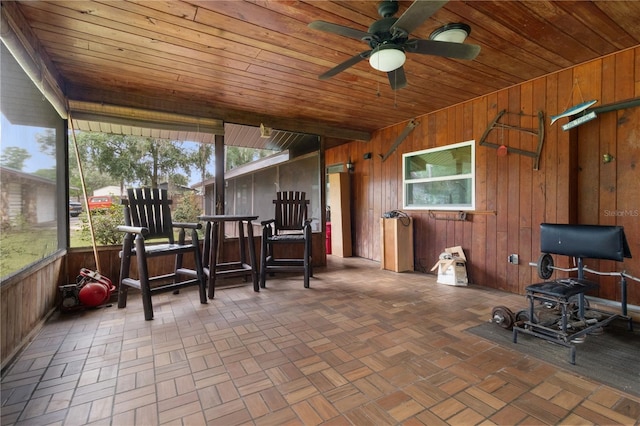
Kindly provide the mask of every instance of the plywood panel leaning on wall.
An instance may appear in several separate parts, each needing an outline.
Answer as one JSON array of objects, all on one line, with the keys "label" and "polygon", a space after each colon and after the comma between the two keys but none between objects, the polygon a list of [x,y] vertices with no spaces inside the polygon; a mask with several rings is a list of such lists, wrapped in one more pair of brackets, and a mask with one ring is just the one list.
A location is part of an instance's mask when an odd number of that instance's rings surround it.
[{"label": "plywood panel leaning on wall", "polygon": [[350,181],[350,177],[348,173],[333,173],[329,175],[329,203],[331,210],[331,247],[332,255],[343,257],[352,257],[352,251],[351,224]]}]

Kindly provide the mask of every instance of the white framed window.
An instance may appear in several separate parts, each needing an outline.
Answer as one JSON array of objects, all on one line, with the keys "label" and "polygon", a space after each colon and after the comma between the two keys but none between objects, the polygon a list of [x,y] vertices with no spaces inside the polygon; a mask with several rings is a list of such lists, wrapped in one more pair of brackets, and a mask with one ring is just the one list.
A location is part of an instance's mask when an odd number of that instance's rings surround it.
[{"label": "white framed window", "polygon": [[403,154],[403,209],[411,209],[444,210],[475,210],[475,139],[455,144]]}]

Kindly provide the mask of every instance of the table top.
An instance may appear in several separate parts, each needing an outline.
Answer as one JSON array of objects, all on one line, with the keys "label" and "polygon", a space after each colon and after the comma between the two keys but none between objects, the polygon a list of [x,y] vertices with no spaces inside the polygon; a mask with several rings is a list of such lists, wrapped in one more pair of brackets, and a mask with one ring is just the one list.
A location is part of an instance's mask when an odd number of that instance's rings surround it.
[{"label": "table top", "polygon": [[257,220],[259,216],[255,215],[201,215],[197,218],[202,221],[218,222],[233,221],[252,221]]}]

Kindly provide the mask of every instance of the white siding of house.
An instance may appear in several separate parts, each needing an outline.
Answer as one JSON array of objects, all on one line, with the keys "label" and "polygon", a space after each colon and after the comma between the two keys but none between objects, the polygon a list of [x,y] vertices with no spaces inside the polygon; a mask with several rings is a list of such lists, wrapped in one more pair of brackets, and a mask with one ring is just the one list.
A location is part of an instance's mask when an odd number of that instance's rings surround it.
[{"label": "white siding of house", "polygon": [[39,186],[37,189],[36,199],[37,213],[37,223],[43,223],[53,221],[56,219],[56,196],[55,192],[51,190],[51,187],[45,187]]},{"label": "white siding of house", "polygon": [[108,195],[121,196],[120,186],[107,186],[105,187],[99,188],[95,190],[94,190],[92,195],[97,196]]},{"label": "white siding of house", "polygon": [[22,213],[22,202],[21,185],[18,183],[8,183],[8,199],[9,207],[8,211],[10,220],[13,220]]}]

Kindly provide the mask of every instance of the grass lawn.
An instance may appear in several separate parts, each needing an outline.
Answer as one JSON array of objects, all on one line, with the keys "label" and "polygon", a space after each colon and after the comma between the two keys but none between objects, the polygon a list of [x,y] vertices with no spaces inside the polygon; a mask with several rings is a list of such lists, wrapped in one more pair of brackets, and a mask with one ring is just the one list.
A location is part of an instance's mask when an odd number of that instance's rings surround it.
[{"label": "grass lawn", "polygon": [[[16,231],[7,232],[3,231],[0,236],[0,277],[4,277],[18,271],[32,263],[49,255],[57,250],[57,232],[55,228],[51,227],[41,227],[18,232]],[[70,234],[70,242],[69,247],[73,248],[92,247],[92,243],[90,237],[85,233],[81,232],[78,226],[72,226]]]},{"label": "grass lawn", "polygon": [[[38,228],[30,230],[17,232],[2,232],[0,239],[0,277],[4,277],[19,270],[32,263],[49,255],[57,250],[57,231],[53,228]],[[78,230],[71,230],[71,236],[70,247],[92,247],[90,238],[82,238],[82,233]]]},{"label": "grass lawn", "polygon": [[36,228],[25,231],[15,232],[2,232],[0,239],[0,278],[19,270],[32,263],[49,255],[57,250],[57,232],[55,228]]},{"label": "grass lawn", "polygon": [[82,233],[79,231],[73,231],[72,229],[70,236],[70,247],[75,248],[88,247],[92,247],[92,243],[90,238],[83,238]]}]

